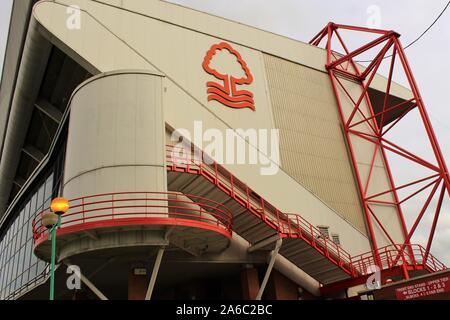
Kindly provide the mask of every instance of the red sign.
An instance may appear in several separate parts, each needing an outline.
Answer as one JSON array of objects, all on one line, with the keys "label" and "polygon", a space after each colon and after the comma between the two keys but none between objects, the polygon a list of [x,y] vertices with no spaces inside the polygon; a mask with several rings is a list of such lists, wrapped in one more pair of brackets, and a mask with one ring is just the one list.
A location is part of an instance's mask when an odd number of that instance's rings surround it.
[{"label": "red sign", "polygon": [[433,295],[450,291],[450,278],[448,277],[444,277],[417,283],[410,285],[398,288],[394,291],[398,300],[406,300],[417,299]]},{"label": "red sign", "polygon": [[[253,77],[246,63],[238,52],[227,43],[221,41],[221,43],[213,45],[207,52],[203,62],[203,69],[208,73],[212,75],[216,78],[222,81],[222,83],[212,82],[214,81],[207,82],[208,101],[215,100],[226,106],[239,109],[242,108],[249,108],[255,111],[253,93],[247,90],[238,90],[238,85],[250,85],[253,81]],[[224,70],[219,70],[211,65],[216,53],[222,50],[226,50],[228,54],[233,55],[233,62],[239,64],[239,68],[243,71],[244,76],[229,74]]]}]

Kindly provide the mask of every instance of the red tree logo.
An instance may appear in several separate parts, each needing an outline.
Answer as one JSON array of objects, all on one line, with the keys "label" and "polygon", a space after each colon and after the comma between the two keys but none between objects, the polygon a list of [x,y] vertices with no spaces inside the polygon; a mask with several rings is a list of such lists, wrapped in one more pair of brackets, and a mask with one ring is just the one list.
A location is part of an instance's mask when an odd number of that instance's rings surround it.
[{"label": "red tree logo", "polygon": [[[223,84],[210,81],[207,85],[208,101],[215,100],[229,107],[238,109],[243,108],[249,108],[255,111],[253,93],[247,90],[238,90],[236,85],[250,85],[253,81],[253,77],[246,63],[238,52],[227,43],[223,42],[213,45],[208,51],[203,62],[203,67],[206,72],[223,81]],[[234,64],[235,74],[229,74],[226,72],[222,72],[217,70],[220,66],[216,67],[214,61],[217,53],[222,53],[222,50],[226,50],[228,56],[234,60],[229,64]],[[236,72],[236,70],[240,70],[242,72]]]}]

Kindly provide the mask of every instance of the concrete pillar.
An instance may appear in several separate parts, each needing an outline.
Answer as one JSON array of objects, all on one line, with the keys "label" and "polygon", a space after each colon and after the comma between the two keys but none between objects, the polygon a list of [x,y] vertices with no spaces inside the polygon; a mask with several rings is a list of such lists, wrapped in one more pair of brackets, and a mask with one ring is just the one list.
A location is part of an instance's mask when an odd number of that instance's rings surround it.
[{"label": "concrete pillar", "polygon": [[[136,218],[141,219],[167,217],[167,178],[165,160],[165,123],[163,113],[163,79],[161,75],[143,71],[115,71],[94,76],[81,84],[74,92],[69,103],[70,107],[69,133],[67,140],[63,196],[72,199],[95,195],[95,198],[72,201],[71,206],[79,206],[75,213],[61,217],[65,227],[75,227],[83,223],[98,223],[104,219],[102,226],[115,223],[120,219]],[[71,246],[86,250],[87,240],[90,249],[112,247],[127,237],[127,245],[142,242],[142,232],[124,228],[121,232],[99,235],[92,233],[88,240],[81,239],[68,242],[61,247],[61,255],[70,255],[65,250]],[[155,245],[149,238],[151,234],[146,233],[144,242]],[[156,195],[148,192],[163,192]]]},{"label": "concrete pillar", "polygon": [[147,275],[136,275],[134,271],[134,269],[133,269],[129,271],[128,284],[128,300],[144,300],[146,295],[148,284],[148,280],[146,276]]},{"label": "concrete pillar", "polygon": [[273,300],[298,300],[299,296],[299,288],[297,284],[293,282],[283,275],[277,271],[273,270],[266,292],[268,299]]},{"label": "concrete pillar", "polygon": [[162,77],[158,74],[136,71],[117,71],[96,76],[81,84],[74,93],[70,102],[70,116],[64,179],[64,197],[75,198],[90,195],[118,192],[149,191],[167,191],[165,160],[165,131],[162,100]]},{"label": "concrete pillar", "polygon": [[246,266],[246,267],[242,269],[241,273],[242,293],[244,301],[245,300],[252,300],[256,299],[258,292],[260,288],[260,284],[258,274],[258,270],[252,266]]}]

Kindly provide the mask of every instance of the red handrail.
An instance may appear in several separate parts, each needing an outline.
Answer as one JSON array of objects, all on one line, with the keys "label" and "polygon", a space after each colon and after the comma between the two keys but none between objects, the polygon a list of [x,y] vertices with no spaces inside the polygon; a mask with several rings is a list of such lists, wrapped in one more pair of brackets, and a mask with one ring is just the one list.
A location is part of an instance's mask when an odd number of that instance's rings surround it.
[{"label": "red handrail", "polygon": [[[448,269],[445,265],[430,253],[428,253],[428,257],[426,257],[425,252],[424,248],[420,245],[416,244],[411,244],[405,249],[401,250],[401,245],[396,244],[394,245],[389,245],[378,249],[377,252],[380,258],[380,260],[383,269],[393,268],[404,264],[412,266],[418,266],[426,268],[430,271],[435,272]],[[374,254],[373,252],[368,252],[353,257],[353,264],[360,270],[361,274],[365,274],[369,266],[375,265]],[[400,254],[401,259],[397,259],[399,254]],[[423,260],[426,258],[426,261]]]},{"label": "red handrail", "polygon": [[[106,226],[108,221],[113,221],[115,225],[120,225],[122,219],[133,219],[143,224],[152,222],[148,220],[155,219],[161,220],[169,219],[173,222],[181,225],[185,224],[190,226],[218,228],[231,237],[232,223],[232,213],[226,206],[210,199],[193,195],[187,195],[175,192],[118,192],[93,195],[70,200],[70,210],[62,217],[61,230],[69,227],[82,230],[91,223],[102,221]],[[42,224],[43,213],[49,212],[49,208],[38,213],[31,223],[35,242],[43,237],[48,237],[48,231]]]},{"label": "red handrail", "polygon": [[167,145],[166,151],[167,165],[170,170],[177,171],[183,171],[183,166],[188,166],[188,172],[199,173],[241,203],[264,222],[274,226],[282,237],[301,238],[346,271],[353,276],[358,276],[366,274],[369,266],[377,265],[374,256],[377,252],[380,256],[381,268],[389,268],[394,267],[394,262],[398,265],[404,264],[419,265],[427,268],[432,271],[446,270],[446,266],[432,255],[428,255],[427,261],[423,261],[425,256],[423,247],[416,245],[410,245],[411,249],[414,253],[412,257],[406,249],[402,251],[401,259],[394,260],[398,255],[400,245],[387,246],[374,251],[358,255],[353,257],[339,245],[330,240],[325,239],[320,230],[299,215],[292,213],[283,213],[253,191],[244,183],[215,161],[209,161],[209,165],[202,160],[206,157],[210,160],[211,158],[201,150],[196,150],[196,154],[200,154],[202,159],[193,160],[192,151],[188,151],[182,147]]},{"label": "red handrail", "polygon": [[[185,167],[187,172],[203,174],[206,178],[232,197],[238,197],[250,211],[256,215],[264,222],[272,226],[282,237],[297,238],[303,239],[325,256],[329,258],[334,259],[337,265],[345,269],[350,274],[355,272],[350,264],[351,259],[351,255],[341,247],[330,240],[326,241],[319,230],[298,214],[292,213],[284,213],[280,211],[266,200],[254,192],[243,182],[222,166],[215,162],[209,160],[210,164],[205,163],[202,159],[207,158],[212,159],[200,149],[195,152],[179,146],[167,145],[166,153],[167,165],[170,170],[177,171],[182,171]],[[202,155],[200,161],[195,161],[194,153]]]}]

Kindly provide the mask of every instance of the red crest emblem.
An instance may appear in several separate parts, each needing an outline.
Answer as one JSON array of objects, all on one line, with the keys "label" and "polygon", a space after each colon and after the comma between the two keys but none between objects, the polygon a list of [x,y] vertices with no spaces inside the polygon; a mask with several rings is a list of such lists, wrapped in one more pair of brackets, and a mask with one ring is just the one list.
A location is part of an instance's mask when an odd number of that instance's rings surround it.
[{"label": "red crest emblem", "polygon": [[[226,106],[238,109],[249,108],[255,112],[253,93],[247,90],[238,90],[238,85],[250,85],[253,81],[253,77],[246,63],[238,52],[227,43],[223,42],[213,45],[208,51],[203,62],[203,69],[208,73],[212,75],[216,78],[223,81],[223,83],[219,83],[211,81],[207,82],[207,87],[208,101],[215,100]],[[231,55],[235,56],[235,62],[238,64],[244,75],[235,75],[222,72],[211,65],[216,54],[222,50],[226,50]]]}]

